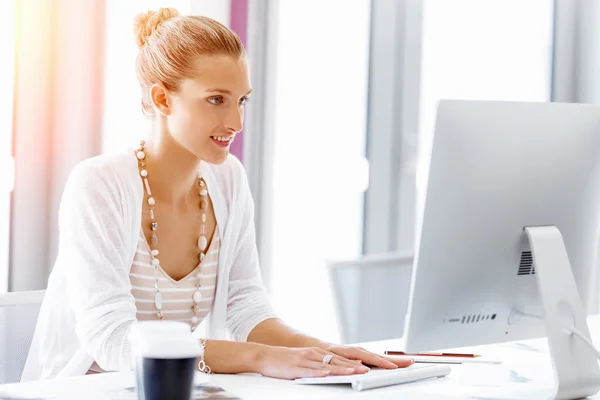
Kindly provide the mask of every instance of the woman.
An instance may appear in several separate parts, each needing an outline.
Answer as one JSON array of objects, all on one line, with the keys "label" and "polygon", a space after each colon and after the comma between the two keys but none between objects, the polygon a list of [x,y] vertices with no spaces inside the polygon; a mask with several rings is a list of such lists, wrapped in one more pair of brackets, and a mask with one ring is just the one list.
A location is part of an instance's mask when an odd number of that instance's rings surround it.
[{"label": "woman", "polygon": [[200,339],[206,351],[198,366],[203,372],[232,373],[252,372],[279,378],[317,377],[332,374],[354,374],[369,371],[365,364],[385,368],[405,367],[413,363],[381,357],[358,348],[332,345],[294,331],[275,316],[261,281],[255,242],[253,203],[243,167],[228,150],[237,133],[242,130],[244,107],[251,92],[245,51],[238,37],[216,21],[204,17],[181,16],[172,8],[139,15],[134,24],[140,50],[136,63],[144,112],[153,118],[154,132],[136,150],[116,155],[104,155],[81,162],[71,173],[64,191],[59,216],[60,238],[58,257],[51,275],[23,378],[27,380],[131,369],[132,359],[128,336],[132,326],[140,320],[160,319],[185,321],[195,330],[205,318],[208,326],[208,340]]}]

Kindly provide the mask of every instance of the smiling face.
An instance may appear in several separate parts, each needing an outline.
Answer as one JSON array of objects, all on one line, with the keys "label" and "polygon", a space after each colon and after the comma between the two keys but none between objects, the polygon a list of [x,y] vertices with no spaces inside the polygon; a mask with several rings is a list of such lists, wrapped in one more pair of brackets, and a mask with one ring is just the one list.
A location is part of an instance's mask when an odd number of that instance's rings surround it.
[{"label": "smiling face", "polygon": [[197,157],[210,164],[219,164],[225,161],[229,153],[229,149],[236,135],[243,128],[244,108],[251,91],[247,62],[245,58],[236,58],[225,55],[204,57],[194,67],[193,78],[183,79],[176,91],[168,91],[158,85],[151,88],[151,96],[156,109],[165,117],[167,131],[179,144]]}]

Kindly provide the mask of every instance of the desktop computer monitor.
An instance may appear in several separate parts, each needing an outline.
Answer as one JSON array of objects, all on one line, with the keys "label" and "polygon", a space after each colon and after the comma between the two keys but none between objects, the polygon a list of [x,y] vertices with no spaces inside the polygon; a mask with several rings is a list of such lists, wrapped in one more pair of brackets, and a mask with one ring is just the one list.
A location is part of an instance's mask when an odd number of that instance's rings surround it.
[{"label": "desktop computer monitor", "polygon": [[600,106],[579,104],[442,100],[439,104],[427,178],[425,196],[417,216],[417,240],[405,334],[405,344],[407,352],[421,352],[543,337],[548,337],[555,372],[557,397],[568,398],[596,393],[600,388],[600,371],[595,354],[590,347],[586,316],[590,295],[595,289],[594,269],[600,230]]}]

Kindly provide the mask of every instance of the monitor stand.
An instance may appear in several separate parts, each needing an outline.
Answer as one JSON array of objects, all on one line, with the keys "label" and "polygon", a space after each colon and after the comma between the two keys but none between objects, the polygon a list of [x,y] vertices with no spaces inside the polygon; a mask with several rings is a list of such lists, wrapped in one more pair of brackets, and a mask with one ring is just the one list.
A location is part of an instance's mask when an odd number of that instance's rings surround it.
[{"label": "monitor stand", "polygon": [[578,399],[593,395],[600,391],[600,368],[598,364],[597,354],[592,351],[585,342],[567,329],[575,328],[590,339],[587,323],[587,316],[581,301],[561,233],[556,226],[540,226],[538,227],[525,227],[524,231],[529,239],[538,286],[539,297],[544,314],[545,325],[555,378],[555,392],[554,399]]}]

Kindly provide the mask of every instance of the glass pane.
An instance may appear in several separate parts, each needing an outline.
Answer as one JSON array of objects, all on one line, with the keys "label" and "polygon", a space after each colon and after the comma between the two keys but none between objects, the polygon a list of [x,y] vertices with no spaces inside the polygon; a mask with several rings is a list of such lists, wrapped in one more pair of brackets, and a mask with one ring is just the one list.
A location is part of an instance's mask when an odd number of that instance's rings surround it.
[{"label": "glass pane", "polygon": [[7,291],[8,286],[10,235],[11,194],[14,184],[14,164],[12,156],[13,112],[14,65],[15,43],[15,1],[10,0],[4,3],[3,12],[4,19],[0,27],[0,52],[3,56],[3,72],[0,76],[0,90],[5,94],[0,101],[0,168],[1,172],[0,177],[0,293]]},{"label": "glass pane", "polygon": [[[515,101],[549,101],[551,92],[553,30],[553,0],[424,0],[423,19],[420,118],[420,148],[423,156],[429,152],[435,121],[436,106],[439,99],[504,100]],[[426,170],[426,161],[422,156],[418,179],[421,189]]]},{"label": "glass pane", "polygon": [[338,333],[326,265],[327,259],[354,258],[362,253],[363,192],[366,188],[365,138],[369,47],[370,2],[366,0],[306,0],[279,2],[276,58],[276,106],[274,111],[275,135],[274,184],[272,226],[271,283],[273,299],[278,312],[286,322],[305,332],[327,340],[338,340]]},{"label": "glass pane", "polygon": [[122,150],[128,146],[136,146],[141,137],[145,136],[151,127],[150,120],[142,115],[140,90],[135,71],[135,59],[138,53],[133,32],[133,20],[140,13],[158,9],[162,7],[173,7],[183,14],[190,14],[191,0],[151,0],[126,2],[119,0],[107,0],[106,22],[107,28],[106,45],[104,107],[105,111],[103,121],[103,150],[109,152]]}]

